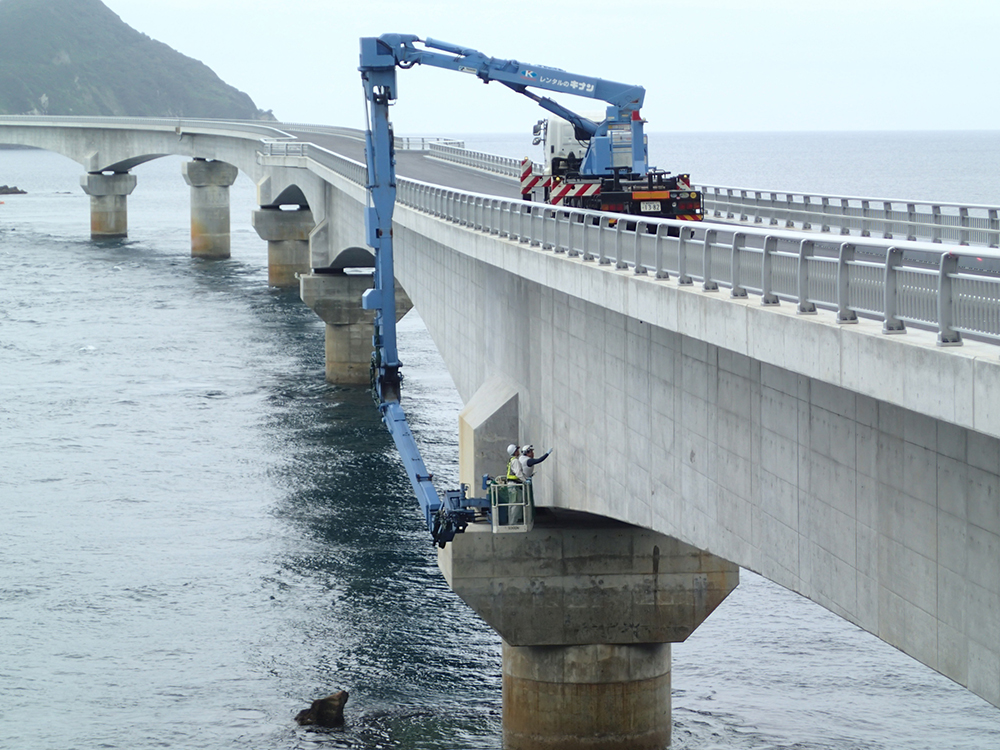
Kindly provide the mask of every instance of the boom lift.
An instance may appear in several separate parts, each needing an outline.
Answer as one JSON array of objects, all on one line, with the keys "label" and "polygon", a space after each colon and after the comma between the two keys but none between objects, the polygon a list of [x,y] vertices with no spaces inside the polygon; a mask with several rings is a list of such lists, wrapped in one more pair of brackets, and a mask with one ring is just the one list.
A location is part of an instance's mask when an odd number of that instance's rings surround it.
[{"label": "boom lift", "polygon": [[[360,69],[368,107],[366,137],[369,202],[365,216],[367,242],[375,252],[374,286],[363,294],[362,308],[375,311],[372,364],[372,393],[396,445],[435,541],[442,547],[474,519],[475,508],[487,507],[490,501],[465,497],[466,488],[445,491],[443,499],[439,496],[410,431],[400,401],[401,376],[396,341],[392,225],[396,189],[393,135],[387,109],[396,98],[396,67],[406,69],[422,64],[473,74],[486,83],[497,81],[537,102],[539,106],[571,124],[575,140],[588,143],[584,157],[558,175],[558,182],[589,186],[578,195],[559,198],[561,203],[637,213],[649,216],[677,216],[676,205],[682,193],[689,206],[697,195],[697,209],[687,209],[693,218],[700,218],[700,197],[677,178],[647,167],[647,152],[640,109],[646,92],[642,87],[571,74],[556,68],[525,65],[515,61],[488,57],[478,51],[443,42],[400,33],[360,39]],[[536,95],[528,87],[577,95],[607,102],[607,116],[599,123],[581,116],[549,98]]]}]

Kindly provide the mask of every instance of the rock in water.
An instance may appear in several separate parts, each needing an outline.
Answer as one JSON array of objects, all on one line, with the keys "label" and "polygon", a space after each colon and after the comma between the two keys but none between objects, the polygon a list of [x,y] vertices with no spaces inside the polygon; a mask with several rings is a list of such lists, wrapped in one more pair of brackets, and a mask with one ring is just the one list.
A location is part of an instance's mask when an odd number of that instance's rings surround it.
[{"label": "rock in water", "polygon": [[295,718],[300,725],[313,725],[325,727],[331,727],[340,726],[344,724],[343,709],[350,695],[345,691],[339,691],[324,698],[313,701],[310,708],[302,710]]}]

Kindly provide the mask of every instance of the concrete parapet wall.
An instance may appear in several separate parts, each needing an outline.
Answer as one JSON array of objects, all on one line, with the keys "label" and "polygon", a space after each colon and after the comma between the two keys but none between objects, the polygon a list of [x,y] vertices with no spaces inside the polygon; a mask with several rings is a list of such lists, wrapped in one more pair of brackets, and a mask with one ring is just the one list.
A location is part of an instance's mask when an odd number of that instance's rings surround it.
[{"label": "concrete parapet wall", "polygon": [[743,301],[543,251],[398,208],[396,271],[424,319],[465,401],[490,377],[499,374],[518,387],[520,438],[557,449],[535,476],[536,502],[604,515],[660,532],[738,563],[807,596],[1000,705],[1000,400],[991,397],[1000,375],[997,347],[969,342],[960,349],[936,347],[933,334],[912,330],[904,336],[885,336],[873,321],[838,327],[832,315],[797,316],[792,306],[762,309],[758,300]]}]

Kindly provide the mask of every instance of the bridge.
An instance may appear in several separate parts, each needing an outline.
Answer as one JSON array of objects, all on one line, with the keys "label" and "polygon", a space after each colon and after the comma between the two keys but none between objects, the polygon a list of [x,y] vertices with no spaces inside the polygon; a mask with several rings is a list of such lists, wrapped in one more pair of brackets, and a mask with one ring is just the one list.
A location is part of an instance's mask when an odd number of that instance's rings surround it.
[{"label": "bridge", "polygon": [[[465,404],[459,423],[460,479],[471,486],[502,468],[508,441],[557,446],[534,482],[538,504],[551,509],[529,535],[493,535],[475,525],[440,552],[440,564],[450,584],[504,639],[504,722],[507,747],[557,747],[568,736],[605,738],[593,747],[663,747],[669,740],[670,644],[684,639],[736,585],[741,565],[823,605],[1000,707],[1000,399],[1000,278],[990,269],[997,256],[996,209],[829,196],[801,196],[704,185],[711,220],[696,224],[620,217],[520,202],[509,162],[443,142],[397,139],[399,182],[395,219],[397,296],[418,308]],[[83,188],[91,195],[93,237],[127,233],[127,196],[136,185],[131,167],[169,153],[191,157],[183,173],[192,193],[192,255],[228,257],[228,187],[240,169],[258,185],[254,227],[268,243],[271,284],[300,286],[302,297],[327,324],[327,378],[341,382],[367,382],[371,323],[358,302],[370,280],[349,270],[367,265],[362,212],[366,195],[361,134],[342,129],[176,120],[95,120],[0,117],[0,141],[55,150],[81,163]]]}]

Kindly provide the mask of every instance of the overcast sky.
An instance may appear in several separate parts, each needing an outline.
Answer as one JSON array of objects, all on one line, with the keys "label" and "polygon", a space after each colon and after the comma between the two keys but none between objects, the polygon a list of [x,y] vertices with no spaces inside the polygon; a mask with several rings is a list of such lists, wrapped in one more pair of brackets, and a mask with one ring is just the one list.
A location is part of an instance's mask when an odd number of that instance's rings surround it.
[{"label": "overcast sky", "polygon": [[[359,37],[394,32],[441,39],[490,55],[646,87],[644,114],[648,131],[908,130],[1000,129],[1000,0],[617,0],[449,2],[442,0],[297,0],[283,3],[254,0],[103,0],[128,25],[203,63],[284,122],[364,127],[363,95],[358,70]],[[498,83],[486,85],[471,77],[426,66],[399,72],[399,98],[391,114],[398,135],[525,132],[544,112]],[[591,100],[568,97],[560,101],[581,113],[595,111]]]}]

